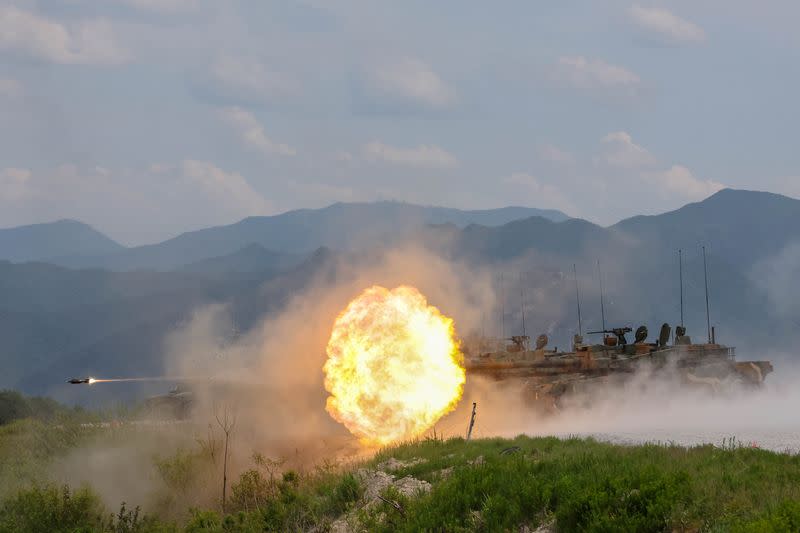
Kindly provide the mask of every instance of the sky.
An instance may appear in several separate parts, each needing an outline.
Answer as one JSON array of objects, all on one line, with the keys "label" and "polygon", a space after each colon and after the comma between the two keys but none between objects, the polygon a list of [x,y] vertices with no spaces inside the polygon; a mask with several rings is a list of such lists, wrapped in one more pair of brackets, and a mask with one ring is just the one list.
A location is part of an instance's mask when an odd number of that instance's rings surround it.
[{"label": "sky", "polygon": [[0,228],[67,218],[82,220],[128,246],[156,242],[188,230],[234,222],[242,218],[343,201],[393,200],[468,209],[519,205],[553,209],[607,226],[631,215],[663,212],[704,198],[725,187],[771,191],[800,198],[800,151],[798,147],[800,76],[800,3],[795,0],[724,0],[641,2],[606,0],[545,1],[289,0],[240,1],[200,0],[0,0]]}]

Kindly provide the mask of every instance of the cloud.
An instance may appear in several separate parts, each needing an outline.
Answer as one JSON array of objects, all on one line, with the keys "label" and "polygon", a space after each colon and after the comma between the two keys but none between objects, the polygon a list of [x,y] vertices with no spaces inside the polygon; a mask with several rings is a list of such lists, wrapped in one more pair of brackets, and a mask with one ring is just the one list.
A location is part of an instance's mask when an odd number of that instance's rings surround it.
[{"label": "cloud", "polygon": [[375,65],[364,72],[357,88],[366,105],[373,110],[394,111],[442,110],[452,107],[457,101],[456,94],[429,65],[420,60],[412,58],[403,58],[398,60]]},{"label": "cloud", "polygon": [[253,114],[239,107],[228,107],[219,111],[220,117],[239,134],[243,143],[248,147],[265,155],[296,156],[296,150],[288,145],[281,143],[276,143],[267,137],[263,128]]},{"label": "cloud", "polygon": [[649,172],[644,174],[645,178],[656,185],[661,188],[666,192],[681,196],[691,200],[701,200],[725,188],[724,184],[711,180],[701,180],[695,177],[688,168],[680,165],[672,165],[669,169],[656,172]]},{"label": "cloud", "polygon": [[458,166],[458,160],[454,155],[435,145],[423,145],[413,148],[401,148],[388,145],[378,141],[374,141],[362,146],[363,158],[369,161],[380,161],[398,165],[417,167],[440,168],[451,168]]},{"label": "cloud", "polygon": [[527,201],[530,200],[538,206],[544,208],[558,209],[568,213],[573,213],[577,212],[575,206],[557,187],[543,182],[534,176],[526,173],[514,173],[503,180],[504,183],[514,186],[523,190]]},{"label": "cloud", "polygon": [[604,150],[601,157],[602,161],[611,166],[616,167],[630,169],[645,167],[653,165],[657,160],[649,151],[633,142],[631,135],[623,131],[618,131],[607,134],[602,140],[604,146]]},{"label": "cloud", "polygon": [[210,74],[214,82],[230,95],[250,101],[261,101],[285,98],[297,93],[299,89],[297,82],[285,74],[268,69],[262,62],[255,58],[230,55],[219,55],[212,65]]},{"label": "cloud", "polygon": [[249,213],[262,212],[268,207],[265,201],[249,184],[240,174],[226,172],[210,162],[191,159],[187,159],[182,162],[176,170],[183,184],[188,187],[201,190],[205,194],[222,202],[227,209]]},{"label": "cloud", "polygon": [[606,171],[614,173],[618,178],[627,179],[633,183],[637,181],[651,185],[664,197],[677,197],[687,200],[700,200],[724,188],[723,184],[713,180],[703,180],[696,178],[688,168],[682,165],[674,164],[663,170],[657,169],[661,165],[657,157],[645,148],[635,142],[630,134],[624,131],[617,131],[605,135],[601,141],[602,149],[600,154],[594,158],[595,166],[606,167]]},{"label": "cloud", "polygon": [[683,19],[664,9],[642,7],[634,4],[629,11],[629,16],[636,26],[652,37],[666,44],[694,44],[706,42],[706,35],[703,29],[690,21]]},{"label": "cloud", "polygon": [[62,64],[115,65],[127,62],[132,56],[118,45],[110,24],[107,20],[99,19],[81,22],[68,28],[60,23],[11,6],[0,7],[0,50],[4,50],[39,60]]},{"label": "cloud", "polygon": [[621,91],[636,94],[641,84],[641,79],[637,74],[621,66],[611,64],[599,59],[590,60],[582,56],[567,56],[559,58],[555,73],[556,81],[573,88],[584,90],[610,90]]},{"label": "cloud", "polygon": [[187,159],[175,164],[155,164],[143,169],[124,168],[115,170],[102,167],[82,168],[67,164],[48,169],[6,168],[0,171],[0,226],[9,226],[66,218],[80,219],[126,243],[138,243],[158,241],[178,233],[204,226],[231,223],[249,215],[265,214],[272,211],[270,204],[238,173],[226,171],[207,161]]}]

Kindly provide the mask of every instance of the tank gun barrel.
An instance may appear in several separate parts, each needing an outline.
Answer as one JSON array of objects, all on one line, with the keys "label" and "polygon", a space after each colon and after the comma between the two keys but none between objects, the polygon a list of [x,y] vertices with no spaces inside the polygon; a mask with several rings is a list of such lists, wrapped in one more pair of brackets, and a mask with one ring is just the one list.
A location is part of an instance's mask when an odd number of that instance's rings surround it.
[{"label": "tank gun barrel", "polygon": [[632,331],[632,327],[624,327],[620,328],[604,329],[603,330],[586,332],[588,334],[607,334],[614,335],[617,339],[619,345],[626,345],[627,343],[626,334]]},{"label": "tank gun barrel", "polygon": [[632,331],[632,328],[628,327],[622,328],[614,328],[610,330],[589,331],[587,334],[612,334],[616,335],[628,333]]}]

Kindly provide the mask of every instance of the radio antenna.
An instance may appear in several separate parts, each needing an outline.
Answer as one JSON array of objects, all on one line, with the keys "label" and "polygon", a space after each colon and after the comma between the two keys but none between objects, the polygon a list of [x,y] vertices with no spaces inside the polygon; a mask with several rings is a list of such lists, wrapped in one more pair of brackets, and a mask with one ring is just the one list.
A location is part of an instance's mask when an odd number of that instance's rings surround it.
[{"label": "radio antenna", "polygon": [[503,273],[501,271],[500,278],[501,305],[501,338],[505,339],[505,331],[504,327],[505,315],[505,298]]},{"label": "radio antenna", "polygon": [[604,309],[604,299],[603,286],[602,275],[600,267],[600,262],[598,258],[597,262],[597,266],[599,282],[600,290],[601,315],[602,323],[602,329],[606,330],[605,314]]},{"label": "radio antenna", "polygon": [[679,271],[680,293],[680,321],[682,328],[684,325],[684,313],[683,290],[682,262],[682,251],[683,250],[679,249]]},{"label": "radio antenna", "polygon": [[526,336],[525,309],[524,290],[523,276],[520,272],[520,300],[521,306],[522,326],[523,336]]},{"label": "radio antenna", "polygon": [[702,247],[703,253],[704,274],[705,286],[705,294],[707,317],[707,321],[708,343],[711,344],[712,340],[710,321],[710,311],[709,302],[708,281],[707,269],[706,254],[706,247],[704,246]]},{"label": "radio antenna", "polygon": [[582,337],[582,329],[581,310],[580,303],[579,288],[578,284],[576,264],[574,262],[573,266],[575,286],[576,293],[577,313],[578,321],[579,333]]}]

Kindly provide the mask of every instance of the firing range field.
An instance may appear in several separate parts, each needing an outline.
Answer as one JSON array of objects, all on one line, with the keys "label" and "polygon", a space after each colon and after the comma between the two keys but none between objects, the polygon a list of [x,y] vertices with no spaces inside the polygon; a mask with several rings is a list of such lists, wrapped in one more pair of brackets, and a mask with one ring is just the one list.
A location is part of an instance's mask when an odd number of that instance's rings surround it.
[{"label": "firing range field", "polygon": [[504,437],[512,438],[520,434],[540,437],[555,436],[560,438],[587,437],[618,445],[633,446],[647,444],[670,445],[689,447],[707,445],[718,447],[745,446],[791,455],[800,454],[800,427],[792,406],[800,405],[800,393],[794,385],[796,374],[788,363],[781,362],[765,384],[758,388],[744,387],[715,392],[684,385],[675,380],[638,379],[617,388],[602,388],[589,397],[567,404],[557,411],[542,415],[526,405],[519,386],[488,380],[468,379],[463,399],[455,411],[438,422],[437,433],[446,437],[464,435],[468,424],[471,402],[477,402],[477,416],[474,435],[480,438]]},{"label": "firing range field", "polygon": [[[228,521],[242,521],[223,529],[220,508],[222,434],[212,418],[178,421],[115,417],[113,422],[99,413],[64,411],[54,420],[23,419],[4,425],[0,434],[0,530],[22,531],[13,520],[47,520],[30,508],[63,508],[62,482],[77,487],[87,484],[99,499],[104,517],[116,512],[123,500],[130,508],[139,504],[152,522],[138,533],[194,531],[228,531],[361,530],[378,531],[543,529],[539,531],[611,530],[622,531],[787,531],[786,524],[800,524],[800,455],[751,448],[746,439],[753,434],[760,447],[782,450],[797,432],[767,431],[756,414],[794,399],[773,386],[742,399],[671,394],[669,403],[655,391],[653,402],[623,394],[628,403],[596,402],[594,410],[562,412],[547,418],[534,418],[504,390],[483,389],[472,382],[457,409],[437,424],[445,439],[428,434],[419,440],[375,449],[362,446],[340,424],[316,425],[303,434],[289,434],[291,426],[267,425],[261,404],[240,412],[228,467]],[[613,432],[592,431],[601,438],[625,446],[575,436],[490,438],[522,430],[552,434],[571,428],[614,428]],[[736,421],[750,424],[750,433],[693,429],[717,419],[731,429]],[[472,399],[479,404],[473,441],[463,439]],[[80,525],[95,524],[92,513],[84,509],[69,515]],[[774,421],[790,427],[790,416],[777,409]],[[29,531],[57,530],[53,523],[37,522]],[[679,436],[688,444],[711,442],[713,446],[686,447],[674,445]],[[25,488],[53,484],[55,493]],[[72,492],[69,500],[77,506],[84,496]],[[90,531],[120,531],[98,526]],[[637,445],[638,441],[661,441],[657,444]]]},{"label": "firing range field", "polygon": [[[91,473],[87,480],[107,504],[102,513],[114,513],[122,500],[143,506],[150,519],[134,530],[141,533],[194,531],[227,532],[324,530],[339,531],[502,530],[577,531],[789,531],[799,518],[800,456],[773,453],[744,446],[687,448],[669,445],[619,446],[588,439],[547,437],[503,439],[425,439],[371,451],[367,456],[338,462],[329,458],[288,455],[289,462],[277,467],[272,462],[236,454],[236,468],[229,473],[230,488],[225,527],[219,510],[220,464],[208,455],[202,439],[192,444],[187,424],[83,428],[90,433],[77,437],[74,429],[15,423],[0,435],[0,450],[8,457],[15,441],[51,464],[49,473],[77,485],[76,472]],[[0,505],[0,530],[50,531],[81,527],[100,532],[124,531],[99,525],[94,504],[82,509],[86,495],[77,491],[65,501],[60,489],[31,489]],[[46,513],[31,513],[31,501],[40,508],[75,510],[52,522]],[[344,451],[353,443],[328,440],[327,449]],[[54,436],[65,431],[76,441],[65,443]],[[23,518],[35,528],[17,528]]]},{"label": "firing range field", "polygon": [[746,429],[726,431],[704,431],[700,429],[690,430],[677,430],[673,428],[658,430],[649,430],[645,432],[592,433],[562,434],[556,434],[561,438],[577,437],[582,438],[590,437],[605,442],[622,445],[663,444],[690,447],[704,445],[724,446],[733,445],[738,445],[794,455],[800,453],[800,431],[772,430],[760,430]]},{"label": "firing range field", "polygon": [[749,390],[719,396],[699,394],[694,391],[675,391],[675,397],[667,399],[657,397],[640,399],[642,403],[633,405],[609,404],[601,406],[594,412],[570,413],[545,424],[547,435],[589,437],[614,444],[635,445],[654,443],[689,447],[702,445],[754,447],[779,453],[800,454],[800,431],[792,406],[798,405],[798,392],[778,384],[767,384],[760,390]]}]

